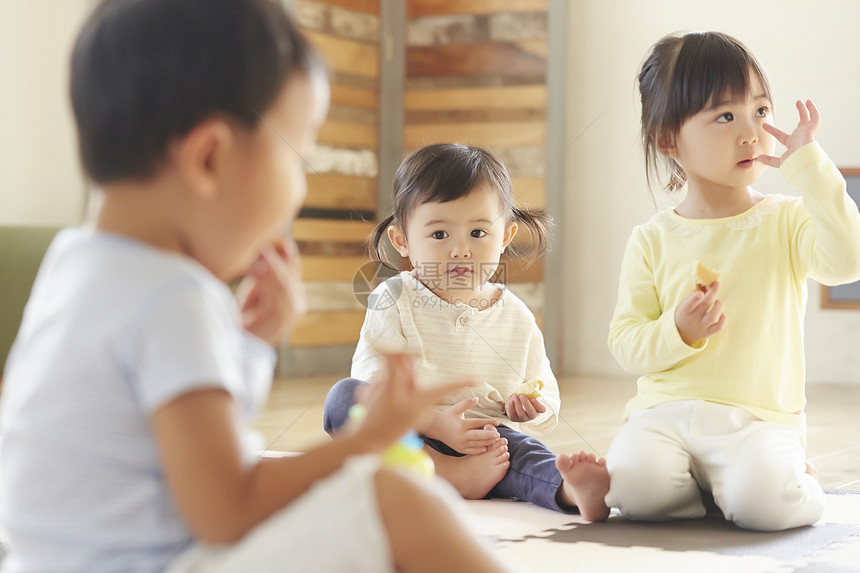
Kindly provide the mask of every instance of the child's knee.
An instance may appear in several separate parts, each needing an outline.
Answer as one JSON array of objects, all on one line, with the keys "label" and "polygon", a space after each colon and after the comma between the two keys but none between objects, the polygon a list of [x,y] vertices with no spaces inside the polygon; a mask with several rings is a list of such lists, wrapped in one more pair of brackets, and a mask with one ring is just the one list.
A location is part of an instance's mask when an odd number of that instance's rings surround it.
[{"label": "child's knee", "polygon": [[326,397],[324,407],[324,429],[328,434],[332,434],[336,432],[347,422],[350,408],[355,402],[355,393],[357,388],[365,382],[352,378],[347,378],[339,381],[331,388]]},{"label": "child's knee", "polygon": [[741,528],[759,531],[778,531],[813,524],[819,520],[824,510],[824,494],[817,482],[807,476],[800,476],[799,480],[794,476],[783,476],[780,480],[767,479],[764,475],[741,483],[736,483],[721,495],[722,499],[720,505],[726,517]]}]

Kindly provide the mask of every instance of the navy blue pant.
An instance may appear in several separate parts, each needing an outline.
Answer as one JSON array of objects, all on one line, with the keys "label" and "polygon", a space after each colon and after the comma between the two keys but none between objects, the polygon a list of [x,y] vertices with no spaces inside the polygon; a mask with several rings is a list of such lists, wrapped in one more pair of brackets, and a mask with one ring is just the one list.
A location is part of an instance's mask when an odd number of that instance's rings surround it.
[{"label": "navy blue pant", "polygon": [[[531,502],[543,507],[558,511],[576,511],[575,508],[559,506],[556,496],[563,479],[555,466],[556,455],[552,452],[538,439],[500,424],[497,428],[500,435],[508,440],[508,449],[510,456],[510,466],[506,474],[488,494],[487,498],[503,498],[518,499]],[[324,430],[332,435],[346,423],[349,409],[355,402],[354,395],[357,387],[366,383],[353,378],[346,378],[336,383],[327,395],[324,408]],[[463,456],[443,442],[422,436],[426,444],[442,454],[453,456]]]}]

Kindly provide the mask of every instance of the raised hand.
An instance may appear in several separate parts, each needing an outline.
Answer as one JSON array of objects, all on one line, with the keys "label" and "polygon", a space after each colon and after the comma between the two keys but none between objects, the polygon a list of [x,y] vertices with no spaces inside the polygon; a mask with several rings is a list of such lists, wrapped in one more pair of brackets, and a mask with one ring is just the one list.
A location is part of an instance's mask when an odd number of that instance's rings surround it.
[{"label": "raised hand", "polygon": [[535,418],[541,413],[546,412],[547,407],[537,398],[528,398],[520,394],[512,394],[505,403],[506,414],[512,422],[526,422]]},{"label": "raised hand", "polygon": [[297,318],[306,312],[306,303],[300,268],[300,256],[295,241],[282,241],[274,245],[268,245],[262,249],[247,275],[240,284],[236,294],[241,310],[243,326],[245,330],[276,346],[289,331]]},{"label": "raised hand", "polygon": [[786,149],[781,156],[760,155],[757,160],[771,167],[779,168],[784,161],[794,152],[814,140],[814,133],[820,128],[821,120],[819,111],[811,99],[804,102],[797,100],[796,105],[799,115],[798,125],[792,133],[788,134],[769,124],[764,124],[764,129],[776,138]]},{"label": "raised hand", "polygon": [[727,320],[722,310],[723,306],[716,296],[720,288],[720,282],[713,282],[704,294],[700,291],[694,291],[683,300],[675,310],[675,324],[683,341],[690,346],[715,334],[725,328]]},{"label": "raised hand", "polygon": [[439,440],[459,452],[465,454],[480,454],[486,452],[500,437],[498,432],[494,427],[500,424],[497,420],[479,419],[465,419],[465,412],[477,403],[477,398],[470,397],[455,404],[443,411],[435,414],[431,423],[420,429],[423,434],[431,438]]}]

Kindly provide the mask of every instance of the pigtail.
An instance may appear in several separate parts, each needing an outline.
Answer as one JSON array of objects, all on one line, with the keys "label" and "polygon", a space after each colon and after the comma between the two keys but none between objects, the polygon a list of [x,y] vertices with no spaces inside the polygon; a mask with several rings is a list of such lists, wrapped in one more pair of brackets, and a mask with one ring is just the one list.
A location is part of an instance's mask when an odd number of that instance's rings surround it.
[{"label": "pigtail", "polygon": [[387,228],[395,222],[395,215],[391,215],[378,223],[368,238],[367,241],[368,252],[371,260],[380,262],[385,266],[394,270],[399,271],[398,265],[390,261],[385,247],[387,240]]},{"label": "pigtail", "polygon": [[549,243],[554,225],[552,218],[542,212],[523,209],[513,206],[512,209],[513,217],[520,229],[526,228],[530,237],[529,241],[515,245],[511,243],[507,250],[511,256],[525,259],[528,266],[549,250]]}]

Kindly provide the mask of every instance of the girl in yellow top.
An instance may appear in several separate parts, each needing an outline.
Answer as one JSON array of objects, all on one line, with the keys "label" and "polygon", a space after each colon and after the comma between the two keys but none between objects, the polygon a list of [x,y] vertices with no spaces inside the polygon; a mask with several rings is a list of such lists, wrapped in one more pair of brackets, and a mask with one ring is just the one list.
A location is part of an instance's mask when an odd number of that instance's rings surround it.
[{"label": "girl in yellow top", "polygon": [[[661,212],[633,231],[623,260],[618,301],[609,333],[609,347],[624,369],[641,374],[637,395],[626,406],[627,421],[606,454],[611,488],[604,501],[631,519],[690,519],[706,514],[700,490],[709,491],[727,519],[749,530],[779,530],[817,522],[824,507],[824,494],[805,458],[803,324],[807,277],[832,285],[860,279],[860,217],[839,172],[812,137],[821,124],[818,110],[811,101],[797,102],[800,122],[791,135],[771,126],[771,91],[762,67],[744,45],[722,33],[696,33],[666,36],[654,46],[641,70],[642,132],[650,182],[660,164],[668,169],[670,192],[687,187],[686,197],[673,209]],[[801,191],[801,197],[760,194],[751,187],[767,166],[780,169],[787,183]],[[697,260],[723,273],[704,293],[694,289],[691,272]],[[774,156],[774,138],[787,148],[781,156]]]}]

